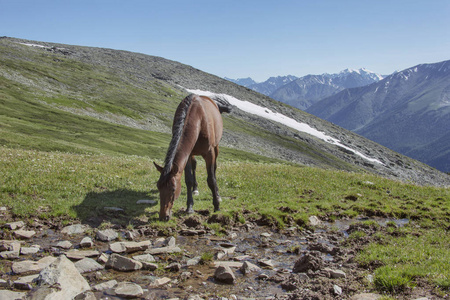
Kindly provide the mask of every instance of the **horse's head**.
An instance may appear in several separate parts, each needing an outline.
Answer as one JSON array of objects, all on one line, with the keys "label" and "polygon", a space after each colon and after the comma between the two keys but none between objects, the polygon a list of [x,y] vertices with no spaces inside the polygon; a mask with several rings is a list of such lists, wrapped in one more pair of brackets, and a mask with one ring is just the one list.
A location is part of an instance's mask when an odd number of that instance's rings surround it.
[{"label": "horse's head", "polygon": [[[178,198],[181,192],[181,179],[180,175],[176,172],[172,172],[166,175],[162,175],[158,181],[157,185],[160,195],[160,208],[159,219],[162,221],[168,221],[170,218],[172,213],[172,209],[174,201]],[[155,163],[154,164],[158,171],[162,174],[163,168]]]}]

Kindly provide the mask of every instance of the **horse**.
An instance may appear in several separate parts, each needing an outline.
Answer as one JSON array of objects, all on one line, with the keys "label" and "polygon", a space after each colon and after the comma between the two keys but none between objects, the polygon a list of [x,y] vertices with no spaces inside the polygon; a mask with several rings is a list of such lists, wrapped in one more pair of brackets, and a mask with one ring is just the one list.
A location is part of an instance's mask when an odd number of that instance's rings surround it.
[{"label": "horse", "polygon": [[221,139],[223,130],[223,124],[221,113],[231,111],[231,106],[229,102],[222,98],[218,97],[209,97],[190,94],[180,102],[175,113],[172,129],[172,138],[164,162],[164,168],[154,162],[155,167],[160,173],[160,177],[157,183],[157,187],[160,195],[160,208],[159,219],[162,221],[167,221],[171,218],[173,203],[179,196],[181,192],[181,179],[183,171],[185,172],[185,181],[187,189],[187,213],[194,213],[193,206],[193,193],[198,194],[198,186],[195,174],[197,163],[195,157],[199,155],[203,157],[206,163],[208,186],[212,192],[214,211],[219,211],[221,199],[219,195],[216,179],[217,158],[219,153],[219,143]]}]

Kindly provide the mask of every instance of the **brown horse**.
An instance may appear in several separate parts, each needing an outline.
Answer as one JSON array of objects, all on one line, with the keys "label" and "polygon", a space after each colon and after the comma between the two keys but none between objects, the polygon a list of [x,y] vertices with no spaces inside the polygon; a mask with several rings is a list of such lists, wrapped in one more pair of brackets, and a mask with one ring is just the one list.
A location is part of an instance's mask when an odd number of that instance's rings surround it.
[{"label": "brown horse", "polygon": [[185,173],[185,181],[187,188],[187,213],[193,213],[193,198],[192,194],[198,193],[197,188],[197,183],[195,175],[196,165],[195,155],[200,155],[205,159],[208,177],[207,178],[208,185],[212,192],[213,200],[214,210],[218,212],[221,199],[219,195],[216,180],[216,161],[219,151],[218,146],[222,136],[223,124],[221,116],[221,112],[230,112],[231,108],[230,104],[225,100],[218,98],[212,99],[207,97],[191,94],[184,99],[179,105],[175,113],[172,131],[172,137],[166,157],[164,168],[154,163],[154,165],[161,174],[157,184],[158,189],[160,193],[160,208],[159,219],[165,221],[169,220],[173,203],[179,196],[181,192],[181,177],[184,169]]}]

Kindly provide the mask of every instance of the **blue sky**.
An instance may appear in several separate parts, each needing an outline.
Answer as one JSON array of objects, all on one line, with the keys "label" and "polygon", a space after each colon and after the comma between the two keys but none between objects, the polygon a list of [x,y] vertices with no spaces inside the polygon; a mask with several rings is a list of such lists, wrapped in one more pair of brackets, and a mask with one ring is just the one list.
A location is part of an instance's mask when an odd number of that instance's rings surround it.
[{"label": "blue sky", "polygon": [[204,71],[223,77],[237,78],[250,77],[258,81],[265,81],[269,76],[288,75],[302,76],[309,74],[335,73],[347,68],[365,68],[381,74],[387,74],[419,64],[437,62],[450,59],[450,0],[376,0],[322,0],[295,1],[281,0],[272,1],[220,0],[130,0],[124,1],[76,0],[0,0],[0,35],[42,41],[119,49],[159,56],[187,64]]}]

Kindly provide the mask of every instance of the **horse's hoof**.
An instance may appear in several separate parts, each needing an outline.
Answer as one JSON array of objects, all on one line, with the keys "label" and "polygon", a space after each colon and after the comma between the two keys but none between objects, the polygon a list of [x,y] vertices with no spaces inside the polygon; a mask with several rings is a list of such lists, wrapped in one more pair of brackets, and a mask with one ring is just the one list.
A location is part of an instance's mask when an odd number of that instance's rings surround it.
[{"label": "horse's hoof", "polygon": [[195,190],[191,193],[195,196],[198,196],[199,195],[199,191],[197,190]]},{"label": "horse's hoof", "polygon": [[186,209],[186,213],[189,214],[194,214],[195,213],[193,209],[191,207],[190,209]]}]

